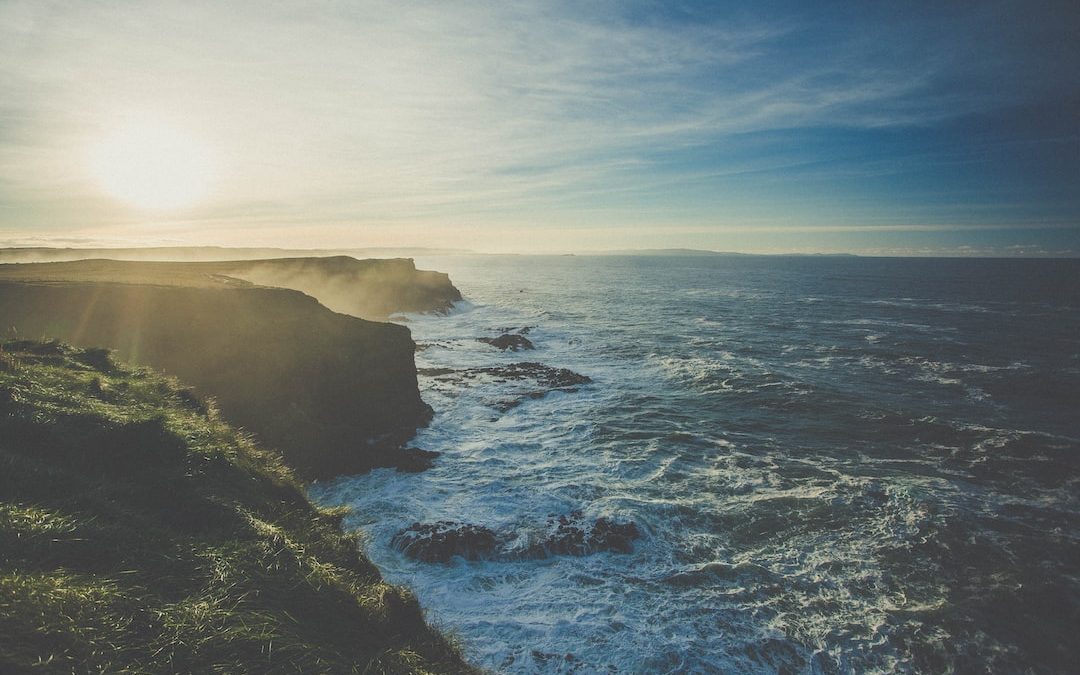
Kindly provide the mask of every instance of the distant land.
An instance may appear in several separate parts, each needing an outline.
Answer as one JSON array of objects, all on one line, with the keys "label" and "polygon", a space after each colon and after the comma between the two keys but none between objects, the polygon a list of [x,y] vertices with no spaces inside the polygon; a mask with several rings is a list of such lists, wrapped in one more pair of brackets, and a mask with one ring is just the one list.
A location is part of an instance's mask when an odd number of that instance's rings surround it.
[{"label": "distant land", "polygon": [[0,263],[33,262],[61,262],[92,258],[122,260],[198,262],[341,256],[356,258],[404,258],[418,256],[433,256],[471,254],[475,252],[464,249],[397,247],[302,249],[264,247],[180,246],[87,248],[76,247],[8,247],[0,248]]},{"label": "distant land", "polygon": [[[457,255],[518,255],[512,253],[491,254],[468,249],[411,247],[388,247],[305,249],[264,247],[182,246],[87,248],[76,247],[4,247],[0,248],[0,263],[45,262],[62,262],[87,259],[99,259],[147,261],[204,262],[345,256],[359,259],[429,257]],[[662,256],[743,257],[768,256],[856,257],[850,253],[801,253],[765,254],[683,248],[661,248],[657,249],[621,249],[556,253],[543,253],[534,255],[589,256]]]},{"label": "distant land", "polygon": [[767,254],[749,253],[682,248],[663,248],[661,249],[628,249],[599,251],[581,254],[585,255],[624,256],[697,256],[738,257],[764,256],[777,257],[800,257],[804,256],[821,257],[858,257],[854,253],[799,253]]},{"label": "distant land", "polygon": [[600,257],[629,256],[677,257],[839,258],[892,258],[903,257],[928,258],[1076,258],[1072,256],[1039,255],[943,254],[894,255],[841,252],[813,252],[757,253],[686,248],[603,249],[598,250],[527,252],[488,252],[460,248],[397,247],[315,248],[236,247],[209,245],[203,246],[61,247],[37,246],[18,246],[0,247],[0,263],[59,262],[89,259],[104,259],[138,261],[212,262],[291,258],[346,257],[368,259],[461,256],[593,256]]},{"label": "distant land", "polygon": [[734,252],[724,252],[700,249],[678,248],[664,248],[660,249],[625,249],[605,250],[585,253],[581,255],[626,256],[748,256],[753,254]]}]

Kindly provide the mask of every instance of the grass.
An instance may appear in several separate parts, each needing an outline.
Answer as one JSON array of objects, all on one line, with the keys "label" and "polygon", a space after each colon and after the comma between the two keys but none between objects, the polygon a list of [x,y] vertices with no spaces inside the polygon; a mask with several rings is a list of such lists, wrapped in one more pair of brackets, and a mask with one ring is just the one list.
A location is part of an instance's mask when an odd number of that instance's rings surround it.
[{"label": "grass", "polygon": [[360,552],[356,538],[341,532],[342,510],[321,510],[310,502],[288,468],[221,420],[214,409],[174,382],[147,371],[116,365],[104,350],[78,350],[60,343],[8,342],[0,345],[0,672],[139,672],[342,672],[346,673],[471,672],[454,647],[426,623],[416,600],[407,590],[384,583],[375,567]]}]

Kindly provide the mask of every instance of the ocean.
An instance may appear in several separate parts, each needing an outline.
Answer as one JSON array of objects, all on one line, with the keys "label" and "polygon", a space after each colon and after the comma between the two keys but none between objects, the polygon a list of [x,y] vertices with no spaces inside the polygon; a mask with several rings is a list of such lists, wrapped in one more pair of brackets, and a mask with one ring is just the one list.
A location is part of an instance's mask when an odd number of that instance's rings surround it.
[{"label": "ocean", "polygon": [[[433,623],[455,636],[473,663],[499,673],[713,673],[1070,672],[1080,653],[1080,260],[688,256],[470,256],[417,259],[418,266],[447,272],[466,298],[449,316],[401,316],[416,340],[421,392],[436,414],[413,445],[442,453],[431,470],[413,474],[386,469],[313,485],[310,492],[320,503],[353,507],[345,527],[361,532],[367,553],[390,581],[412,587]],[[482,526],[502,542],[503,552],[428,562],[405,555],[398,533],[413,525],[443,522]],[[558,529],[560,520],[573,523],[632,523],[639,535],[628,548],[535,546]],[[477,340],[519,334],[536,348],[509,352]],[[566,380],[559,368],[592,381]]]}]

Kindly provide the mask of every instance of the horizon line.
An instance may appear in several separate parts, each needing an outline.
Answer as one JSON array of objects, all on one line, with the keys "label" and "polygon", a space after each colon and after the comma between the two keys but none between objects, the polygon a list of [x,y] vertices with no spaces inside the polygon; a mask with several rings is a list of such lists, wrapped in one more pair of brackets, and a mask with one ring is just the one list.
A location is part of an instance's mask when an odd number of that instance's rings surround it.
[{"label": "horizon line", "polygon": [[567,249],[536,251],[515,250],[509,251],[492,251],[439,247],[407,246],[354,246],[306,247],[206,244],[135,244],[113,245],[33,245],[0,245],[0,252],[65,251],[107,252],[112,251],[168,250],[270,251],[288,253],[324,253],[329,256],[352,252],[393,252],[412,253],[404,257],[445,256],[543,256],[558,257],[581,256],[601,256],[605,257],[650,255],[676,257],[706,256],[757,257],[821,257],[976,259],[1023,259],[1068,260],[1080,259],[1080,252],[1069,250],[1055,252],[1044,250],[1012,253],[973,250],[969,252],[954,250],[909,252],[887,251],[746,251],[680,247],[648,247],[609,249]]}]

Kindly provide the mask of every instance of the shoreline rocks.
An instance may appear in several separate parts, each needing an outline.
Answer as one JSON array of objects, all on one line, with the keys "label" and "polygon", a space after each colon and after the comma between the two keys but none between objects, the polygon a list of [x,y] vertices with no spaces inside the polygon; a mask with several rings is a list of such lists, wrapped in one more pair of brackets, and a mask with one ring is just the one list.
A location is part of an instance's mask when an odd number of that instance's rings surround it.
[{"label": "shoreline rocks", "polygon": [[477,341],[485,343],[504,351],[512,351],[531,350],[536,349],[534,345],[528,338],[523,335],[514,333],[505,333],[495,338],[485,337],[478,337]]},{"label": "shoreline rocks", "polygon": [[529,400],[539,399],[554,391],[574,393],[582,386],[594,382],[591,378],[568,369],[555,367],[535,362],[516,362],[506,365],[490,366],[456,369],[443,367],[418,369],[418,375],[432,377],[437,383],[458,385],[474,381],[484,381],[512,385],[520,383],[525,386],[509,386],[504,393],[510,395],[492,400],[490,406],[501,412],[506,412]]},{"label": "shoreline rocks", "polygon": [[492,558],[500,542],[495,532],[485,526],[452,521],[439,521],[432,523],[423,523],[417,522],[398,532],[392,540],[392,546],[412,559],[427,562],[448,562],[454,557],[460,557],[466,560],[479,560]]},{"label": "shoreline rocks", "polygon": [[642,535],[634,521],[625,522],[602,516],[590,521],[579,510],[563,515],[550,514],[544,526],[518,531],[496,531],[484,525],[446,520],[429,523],[416,522],[399,531],[391,540],[392,547],[415,561],[447,563],[456,557],[471,561],[485,560],[504,561],[538,560],[559,555],[581,556],[604,552],[625,554],[633,551],[633,542]]}]

